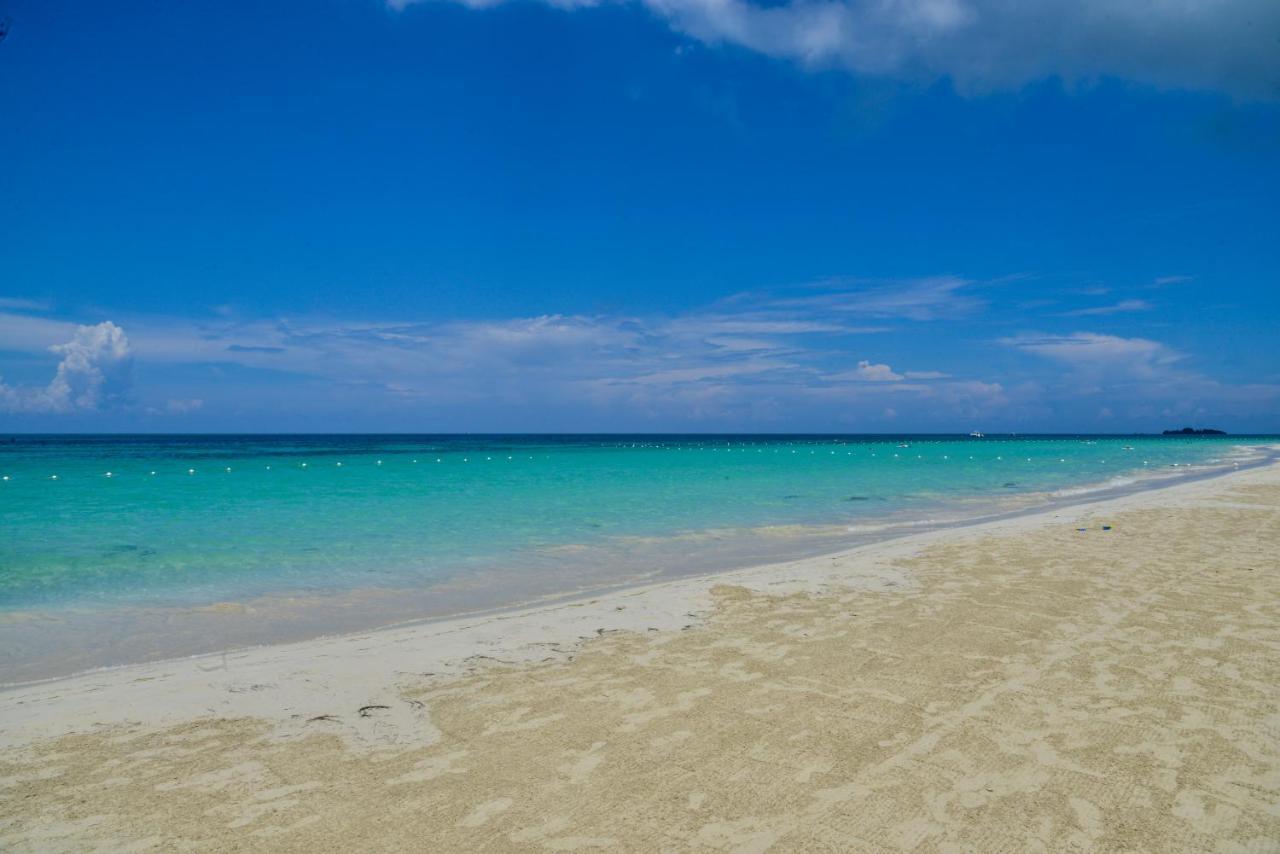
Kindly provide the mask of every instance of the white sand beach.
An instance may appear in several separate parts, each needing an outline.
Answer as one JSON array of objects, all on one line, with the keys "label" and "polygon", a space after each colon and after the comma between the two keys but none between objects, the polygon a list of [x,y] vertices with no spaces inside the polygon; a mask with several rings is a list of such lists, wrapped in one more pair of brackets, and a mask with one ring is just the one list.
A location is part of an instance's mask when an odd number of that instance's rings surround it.
[{"label": "white sand beach", "polygon": [[826,557],[672,582],[544,607],[91,673],[0,692],[0,848],[10,851],[115,850],[667,850],[1276,851],[1280,841],[1280,467],[1271,466],[1019,518],[927,533]]}]

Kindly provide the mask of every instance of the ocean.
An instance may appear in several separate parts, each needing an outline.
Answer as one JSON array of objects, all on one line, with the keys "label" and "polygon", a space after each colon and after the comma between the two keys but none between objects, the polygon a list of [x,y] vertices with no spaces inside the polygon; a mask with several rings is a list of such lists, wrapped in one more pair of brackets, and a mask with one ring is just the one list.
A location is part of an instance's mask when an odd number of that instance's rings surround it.
[{"label": "ocean", "polygon": [[84,668],[367,628],[401,620],[501,607],[547,597],[820,553],[932,524],[945,524],[1146,485],[1162,477],[1193,476],[1248,461],[1246,446],[1277,440],[1263,437],[1020,436],[510,435],[22,436],[0,439],[0,682],[39,678]]}]

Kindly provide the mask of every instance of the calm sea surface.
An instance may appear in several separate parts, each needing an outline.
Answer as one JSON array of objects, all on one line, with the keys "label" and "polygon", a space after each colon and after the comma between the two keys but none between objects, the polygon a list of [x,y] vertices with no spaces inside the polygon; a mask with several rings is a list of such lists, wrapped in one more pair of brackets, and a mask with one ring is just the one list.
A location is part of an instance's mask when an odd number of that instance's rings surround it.
[{"label": "calm sea surface", "polygon": [[[856,542],[873,532],[924,521],[982,515],[1154,477],[1232,465],[1256,438],[839,436],[21,436],[0,438],[0,609],[0,639],[7,631],[25,660],[50,655],[50,647],[103,639],[145,628],[158,648],[184,653],[238,641],[257,642],[377,621],[499,605],[534,596],[810,553]],[[207,639],[166,646],[156,613],[172,624],[174,609],[229,615]],[[89,666],[134,658],[138,653],[81,652],[74,663]],[[44,673],[16,658],[0,663],[0,678]],[[210,605],[257,601],[257,616]]]}]

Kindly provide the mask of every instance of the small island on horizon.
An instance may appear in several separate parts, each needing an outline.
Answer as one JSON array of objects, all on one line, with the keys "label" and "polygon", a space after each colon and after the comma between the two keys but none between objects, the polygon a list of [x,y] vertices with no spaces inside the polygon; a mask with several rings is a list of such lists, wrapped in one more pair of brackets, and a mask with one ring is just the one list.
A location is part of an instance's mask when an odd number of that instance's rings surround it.
[{"label": "small island on horizon", "polygon": [[1164,430],[1162,435],[1171,436],[1196,435],[1196,436],[1221,435],[1227,435],[1225,431],[1209,428],[1199,428],[1185,427],[1179,430]]}]

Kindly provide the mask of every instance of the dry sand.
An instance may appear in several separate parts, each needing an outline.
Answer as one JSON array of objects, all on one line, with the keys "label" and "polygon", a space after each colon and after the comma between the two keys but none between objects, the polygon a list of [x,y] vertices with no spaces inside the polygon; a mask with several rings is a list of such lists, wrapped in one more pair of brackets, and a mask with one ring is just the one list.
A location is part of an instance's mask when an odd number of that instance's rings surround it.
[{"label": "dry sand", "polygon": [[1274,466],[1053,513],[919,536],[813,560],[655,586],[566,605],[96,673],[0,693],[0,847],[6,851],[109,850],[633,850],[1280,851],[1280,468]]}]

